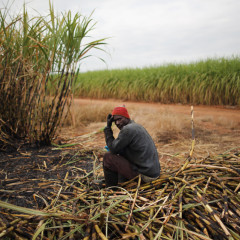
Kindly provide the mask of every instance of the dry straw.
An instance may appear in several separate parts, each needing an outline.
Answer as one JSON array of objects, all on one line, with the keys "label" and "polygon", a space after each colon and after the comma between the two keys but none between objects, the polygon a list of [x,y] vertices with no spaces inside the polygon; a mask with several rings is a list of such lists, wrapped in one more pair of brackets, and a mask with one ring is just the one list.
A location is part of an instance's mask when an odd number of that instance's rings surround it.
[{"label": "dry straw", "polygon": [[[202,159],[187,159],[187,164],[178,170],[167,174],[163,174],[156,180],[147,184],[141,184],[136,179],[123,184],[114,191],[110,188],[95,190],[89,184],[94,177],[90,177],[89,173],[85,176],[72,178],[67,175],[62,183],[59,182],[60,188],[56,184],[56,179],[53,183],[53,191],[47,202],[52,202],[44,209],[38,210],[20,207],[1,201],[0,202],[2,220],[0,220],[0,236],[15,236],[24,239],[24,232],[33,238],[52,239],[142,239],[192,239],[196,240],[217,239],[240,239],[240,209],[239,185],[240,177],[240,153],[228,153]],[[1,182],[6,192],[8,188],[7,179]]]}]

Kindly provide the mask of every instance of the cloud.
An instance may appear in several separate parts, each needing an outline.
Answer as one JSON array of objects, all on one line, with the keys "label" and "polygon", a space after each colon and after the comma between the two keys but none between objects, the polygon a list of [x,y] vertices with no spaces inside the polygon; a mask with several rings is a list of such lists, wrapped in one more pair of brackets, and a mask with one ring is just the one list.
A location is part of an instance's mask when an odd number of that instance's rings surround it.
[{"label": "cloud", "polygon": [[[111,56],[98,52],[92,52],[96,56],[103,57],[107,63],[107,66],[94,58],[89,58],[82,66],[83,71],[99,69],[130,67],[142,67],[152,65],[156,65],[168,62],[178,62],[196,60],[211,57],[236,55],[240,53],[239,45],[240,35],[240,15],[238,11],[240,8],[240,0],[173,0],[169,1],[165,0],[120,0],[116,1],[106,0],[91,0],[87,1],[79,0],[72,0],[67,2],[64,0],[58,0],[54,2],[54,8],[58,11],[65,11],[70,10],[74,12],[78,12],[88,16],[95,9],[92,17],[97,23],[96,28],[90,35],[94,38],[111,37],[108,41],[108,45],[107,50]],[[47,12],[48,6],[48,0],[39,1],[33,0],[27,4],[41,12]],[[17,0],[18,4],[21,4],[22,0]]]}]

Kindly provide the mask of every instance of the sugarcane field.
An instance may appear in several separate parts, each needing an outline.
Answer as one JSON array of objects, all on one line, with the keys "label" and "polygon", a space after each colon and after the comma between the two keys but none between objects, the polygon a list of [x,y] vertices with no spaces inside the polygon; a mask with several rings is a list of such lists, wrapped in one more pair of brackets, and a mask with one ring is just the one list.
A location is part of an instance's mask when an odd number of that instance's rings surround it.
[{"label": "sugarcane field", "polygon": [[[154,240],[240,240],[240,57],[209,59],[187,64],[172,64],[156,67],[117,69],[82,72],[78,64],[91,54],[92,49],[105,51],[104,47],[108,44],[108,38],[93,39],[89,40],[88,35],[95,27],[92,15],[88,17],[70,11],[60,15],[55,12],[53,5],[49,1],[49,15],[45,16],[31,17],[25,7],[19,15],[9,16],[10,11],[1,9],[0,20],[0,158],[0,239],[32,240],[62,240],[66,239],[101,240],[113,239]],[[140,162],[138,158],[128,159],[131,153],[140,157],[147,152],[155,156],[155,164],[149,172],[145,171],[151,163]],[[135,140],[138,148],[131,152],[132,141],[131,129],[133,134],[141,129]],[[114,167],[115,159],[123,160],[122,170],[118,161]],[[122,147],[118,149],[122,137]],[[151,174],[155,169],[158,175]],[[117,183],[113,184],[115,175]]]}]

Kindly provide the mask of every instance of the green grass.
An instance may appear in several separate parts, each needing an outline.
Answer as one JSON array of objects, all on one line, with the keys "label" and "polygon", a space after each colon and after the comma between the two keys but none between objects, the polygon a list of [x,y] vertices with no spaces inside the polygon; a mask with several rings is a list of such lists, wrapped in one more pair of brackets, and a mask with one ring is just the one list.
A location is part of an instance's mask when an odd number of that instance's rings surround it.
[{"label": "green grass", "polygon": [[75,86],[75,97],[103,98],[111,98],[138,101],[191,104],[220,105],[240,105],[240,57],[229,58],[209,59],[188,64],[170,64],[162,66],[131,69],[124,69],[97,71],[83,73],[79,73]]}]

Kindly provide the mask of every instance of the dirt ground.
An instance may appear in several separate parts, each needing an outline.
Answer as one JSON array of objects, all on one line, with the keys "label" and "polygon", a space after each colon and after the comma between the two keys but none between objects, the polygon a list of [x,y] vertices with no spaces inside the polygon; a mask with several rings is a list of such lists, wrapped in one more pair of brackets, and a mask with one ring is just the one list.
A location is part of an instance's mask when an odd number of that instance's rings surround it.
[{"label": "dirt ground", "polygon": [[[105,143],[103,129],[105,126],[105,120],[92,121],[91,123],[83,125],[79,124],[75,127],[66,127],[62,129],[59,135],[54,141],[56,145],[44,148],[21,148],[17,152],[7,153],[0,153],[0,200],[7,201],[16,205],[34,208],[44,208],[51,205],[54,198],[60,190],[64,187],[63,193],[67,196],[71,196],[72,192],[71,187],[67,183],[81,178],[88,173],[92,171],[94,161],[100,168],[96,173],[100,178],[102,174],[101,167],[102,157],[105,151],[104,147]],[[132,119],[141,124],[147,129],[153,138],[158,150],[162,172],[168,172],[180,167],[185,161],[189,154],[192,143],[192,129],[191,106],[181,105],[166,105],[154,103],[125,102],[113,100],[104,100],[76,99],[74,103],[75,107],[80,110],[84,107],[88,109],[87,115],[93,111],[90,109],[97,109],[103,112],[104,119],[113,108],[124,104],[127,108]],[[240,151],[240,108],[218,107],[193,106],[193,125],[195,141],[193,158],[197,159],[206,157],[210,155],[221,154],[229,151],[234,152]],[[81,187],[81,181],[74,184],[74,187]],[[114,126],[114,133],[117,137],[118,131]],[[106,106],[101,110],[103,105]]]},{"label": "dirt ground", "polygon": [[[194,154],[193,157],[197,158],[206,157],[210,155],[221,154],[227,151],[236,149],[236,152],[240,147],[240,108],[227,106],[223,107],[217,106],[193,106],[193,121],[194,137],[192,134],[192,123],[191,106],[176,104],[178,105],[170,104],[133,102],[114,100],[75,99],[74,104],[80,109],[87,106],[90,109],[98,108],[108,105],[110,111],[116,106],[126,106],[132,119],[141,124],[147,129],[154,140],[158,150],[161,164],[164,171],[170,170],[183,164],[190,151],[193,137],[195,138]],[[105,122],[93,122],[86,126],[82,126],[78,128],[68,128],[60,134],[63,140],[69,142],[81,143],[83,147],[96,148],[103,149],[105,145],[104,135],[102,131],[105,125]],[[115,137],[118,133],[118,129],[114,128]],[[108,112],[104,113],[107,117]]]},{"label": "dirt ground", "polygon": [[[69,182],[74,183],[75,187],[81,184],[73,182],[80,179],[93,170],[93,164],[94,156],[93,152],[81,151],[76,148],[66,148],[62,149],[54,146],[49,147],[35,148],[23,148],[16,152],[6,153],[0,153],[0,200],[5,201],[20,206],[31,208],[41,209],[50,205],[58,192],[61,188],[62,193],[70,197],[73,189],[68,183]],[[1,212],[0,214],[0,220],[1,218]]]}]

